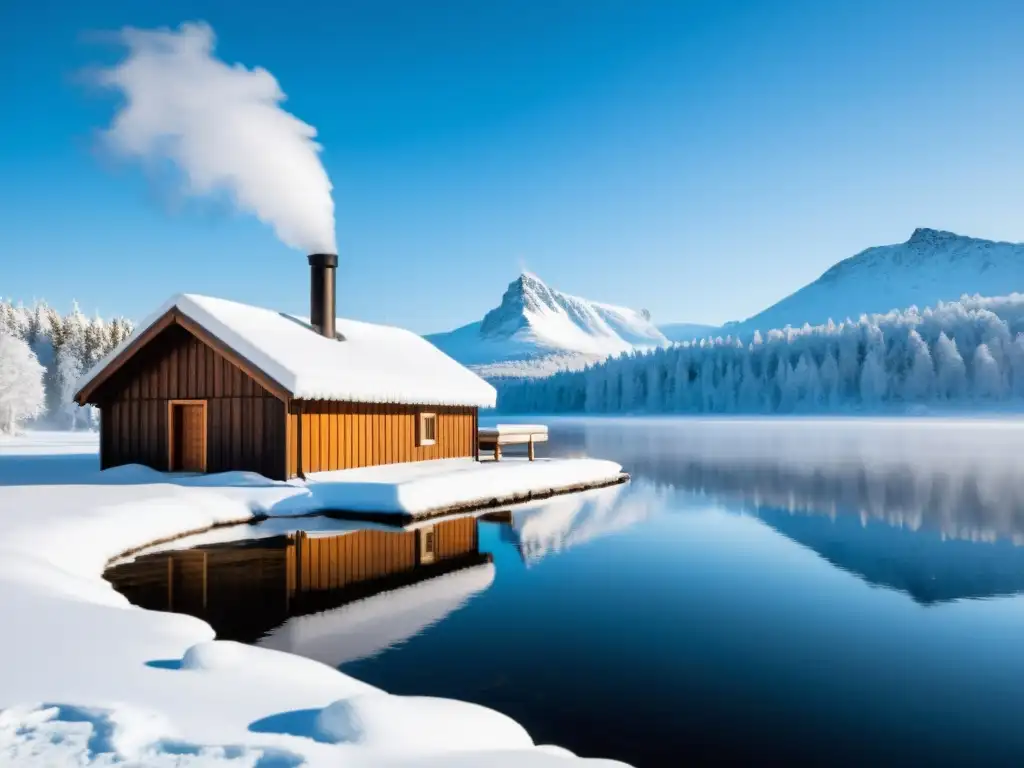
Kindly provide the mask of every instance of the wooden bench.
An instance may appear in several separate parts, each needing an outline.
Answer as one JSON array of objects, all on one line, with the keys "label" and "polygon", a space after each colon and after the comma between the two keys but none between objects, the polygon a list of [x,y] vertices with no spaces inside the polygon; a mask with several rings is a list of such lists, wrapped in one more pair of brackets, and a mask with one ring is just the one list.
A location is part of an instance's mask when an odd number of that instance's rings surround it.
[{"label": "wooden bench", "polygon": [[502,447],[506,445],[519,445],[526,444],[528,448],[528,455],[530,462],[535,459],[535,443],[548,441],[548,429],[546,425],[510,424],[500,424],[493,427],[479,428],[478,433],[479,451],[493,451],[494,460],[500,460]]}]

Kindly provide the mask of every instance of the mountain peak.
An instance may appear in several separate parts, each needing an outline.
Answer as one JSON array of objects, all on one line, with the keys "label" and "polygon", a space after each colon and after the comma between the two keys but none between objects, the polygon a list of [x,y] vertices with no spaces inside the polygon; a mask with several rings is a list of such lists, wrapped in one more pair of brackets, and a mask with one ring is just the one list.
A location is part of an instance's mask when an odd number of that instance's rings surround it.
[{"label": "mountain peak", "polygon": [[545,283],[539,276],[532,272],[525,270],[523,270],[515,282],[519,282],[520,284],[529,283],[539,283],[544,285]]},{"label": "mountain peak", "polygon": [[969,239],[952,232],[927,228],[916,228],[908,240],[906,245],[916,245],[922,247],[934,247],[958,240]]},{"label": "mountain peak", "polygon": [[649,312],[603,304],[567,294],[550,287],[535,273],[524,271],[509,283],[498,306],[486,313],[482,320],[446,334],[432,335],[430,340],[456,359],[471,365],[516,360],[536,359],[552,355],[586,355],[591,360],[637,349],[651,348],[665,345],[669,342],[651,321]]},{"label": "mountain peak", "polygon": [[1000,296],[1019,290],[1024,283],[1024,243],[997,242],[930,228],[917,228],[906,242],[868,248],[834,265],[818,279],[737,326],[735,333],[750,333],[755,327],[762,330],[821,323],[859,317],[863,314],[882,313],[915,305],[919,307],[935,306],[939,301],[955,301],[965,294]]}]

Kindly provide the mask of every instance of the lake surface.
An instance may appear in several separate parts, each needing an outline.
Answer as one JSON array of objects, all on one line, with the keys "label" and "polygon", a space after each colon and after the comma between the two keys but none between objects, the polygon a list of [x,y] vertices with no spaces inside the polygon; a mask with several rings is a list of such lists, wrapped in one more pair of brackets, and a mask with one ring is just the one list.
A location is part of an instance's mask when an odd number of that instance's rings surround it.
[{"label": "lake surface", "polygon": [[[327,520],[301,521],[310,534],[155,554],[107,572],[116,585],[140,605],[191,612],[208,620],[220,635],[311,656],[394,693],[456,697],[495,708],[523,723],[538,742],[560,744],[582,755],[618,758],[639,767],[739,763],[1014,765],[1024,764],[1024,546],[1024,421],[840,420],[636,420],[553,420],[548,454],[612,457],[632,474],[632,483],[527,506],[502,519],[458,519],[411,531],[390,532]],[[239,536],[276,534],[296,524],[276,521],[239,529]]]}]

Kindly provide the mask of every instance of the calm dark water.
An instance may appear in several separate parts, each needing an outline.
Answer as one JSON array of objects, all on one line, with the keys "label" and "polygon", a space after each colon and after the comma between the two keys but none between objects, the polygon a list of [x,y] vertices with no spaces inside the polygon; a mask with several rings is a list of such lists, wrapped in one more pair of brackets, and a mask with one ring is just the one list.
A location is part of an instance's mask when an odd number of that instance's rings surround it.
[{"label": "calm dark water", "polygon": [[[406,562],[426,534],[325,531],[318,573],[299,575],[311,589],[287,592],[288,538],[146,558],[110,573],[113,582],[143,606],[192,612],[209,620],[220,635],[303,653],[394,693],[448,696],[486,704],[522,722],[538,742],[558,743],[582,755],[612,757],[643,767],[725,763],[1015,765],[1024,763],[1024,551],[1024,422],[595,420],[552,422],[551,454],[614,457],[632,473],[632,483],[517,510],[507,521],[463,521],[435,530],[433,562]],[[168,603],[167,558],[170,568],[174,604]],[[196,588],[205,556],[205,593]]]}]

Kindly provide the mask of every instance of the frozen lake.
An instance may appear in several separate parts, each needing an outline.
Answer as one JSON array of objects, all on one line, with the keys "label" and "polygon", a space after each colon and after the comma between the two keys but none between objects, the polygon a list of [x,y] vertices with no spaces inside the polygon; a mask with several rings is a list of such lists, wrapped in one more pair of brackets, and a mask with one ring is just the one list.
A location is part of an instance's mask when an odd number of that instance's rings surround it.
[{"label": "frozen lake", "polygon": [[[220,635],[303,653],[392,692],[452,697],[485,704],[518,719],[539,743],[559,743],[582,755],[619,758],[640,767],[726,762],[1021,764],[1024,753],[1024,507],[1024,420],[550,420],[552,441],[542,450],[550,455],[602,457],[619,461],[634,479],[630,484],[555,499],[514,512],[510,520],[457,520],[417,533],[364,532],[332,521],[307,521],[328,543],[266,538],[243,547],[209,545],[197,571],[196,553],[151,555],[110,574],[120,588],[144,606],[193,612],[209,621]],[[311,571],[311,546],[325,553]],[[263,532],[287,529],[288,523],[274,520]]]}]

